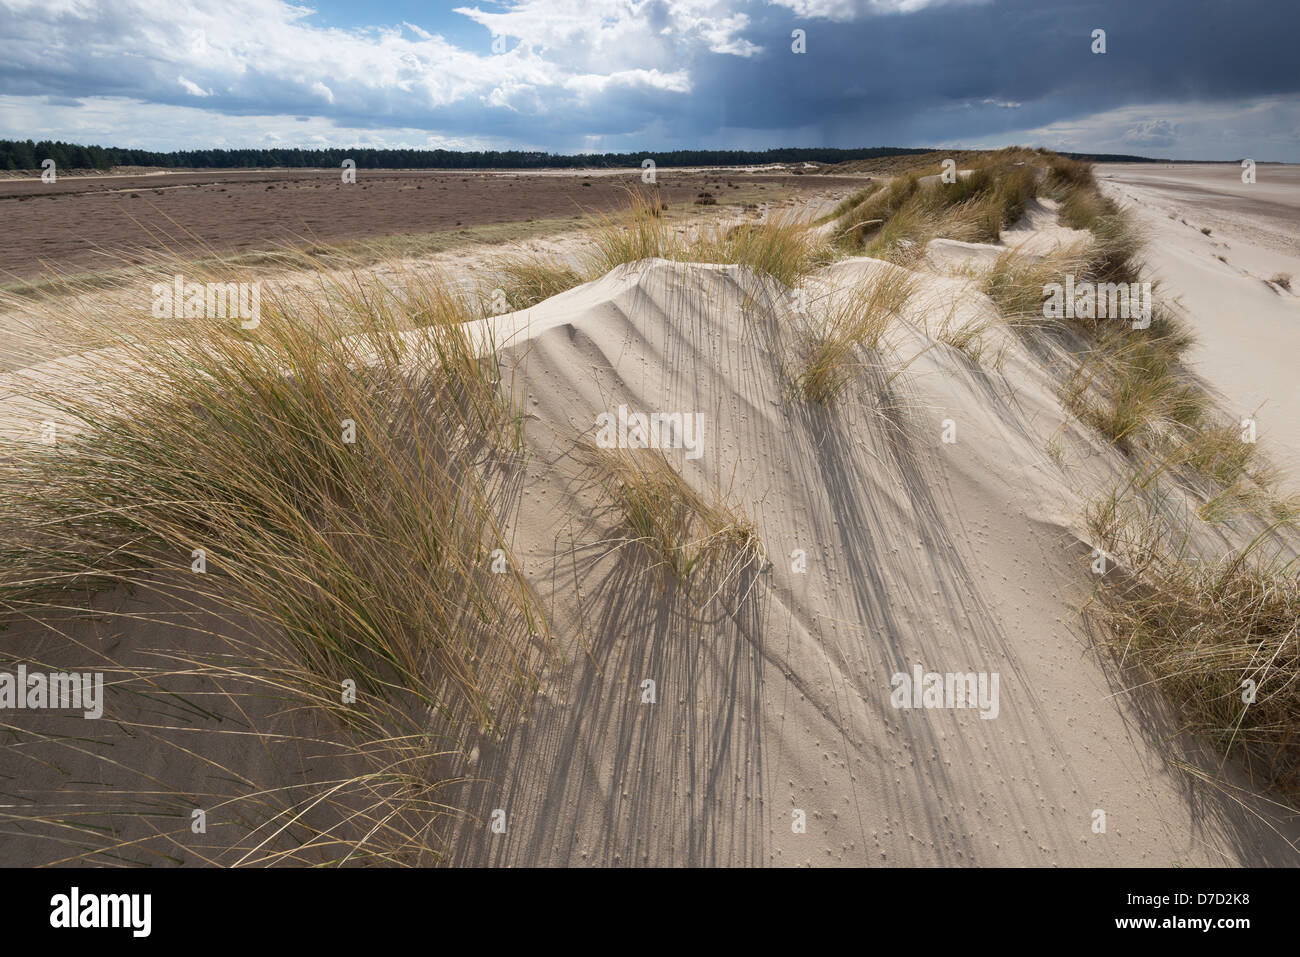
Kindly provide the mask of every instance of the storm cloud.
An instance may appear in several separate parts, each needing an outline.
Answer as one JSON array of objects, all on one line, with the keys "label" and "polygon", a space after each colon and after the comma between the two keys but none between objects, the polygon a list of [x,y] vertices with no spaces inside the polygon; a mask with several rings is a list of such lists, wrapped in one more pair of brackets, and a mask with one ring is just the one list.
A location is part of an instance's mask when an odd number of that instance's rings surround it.
[{"label": "storm cloud", "polygon": [[[1291,47],[1300,28],[1300,6],[1292,0],[1175,0],[1072,2],[1044,0],[535,0],[470,4],[423,15],[375,1],[362,9],[296,6],[277,0],[116,0],[0,0],[0,136],[163,149],[206,146],[345,145],[539,148],[563,151],[722,147],[918,145],[993,146],[1008,143],[1189,158],[1300,160],[1300,76]],[[1094,53],[1095,30],[1105,30],[1105,53]]]}]

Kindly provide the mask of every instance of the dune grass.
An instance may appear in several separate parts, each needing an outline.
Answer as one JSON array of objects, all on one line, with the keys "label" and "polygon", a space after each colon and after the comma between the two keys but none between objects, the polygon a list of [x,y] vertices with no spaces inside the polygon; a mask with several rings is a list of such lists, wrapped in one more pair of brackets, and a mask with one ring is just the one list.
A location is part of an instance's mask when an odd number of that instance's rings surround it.
[{"label": "dune grass", "polygon": [[837,220],[843,215],[860,206],[881,188],[880,184],[873,183],[854,192],[837,204],[831,212],[822,217],[817,221],[818,225]]},{"label": "dune grass", "polygon": [[1044,288],[1048,283],[1059,282],[1065,274],[1082,275],[1087,263],[1081,248],[1068,247],[1040,257],[1028,256],[1015,249],[1009,249],[999,254],[983,278],[982,289],[993,301],[1002,316],[1012,324],[1038,325],[1044,322],[1043,312]]},{"label": "dune grass", "polygon": [[[957,314],[955,301],[932,330],[927,320],[926,327],[927,335],[961,352],[974,364],[982,364],[989,347],[989,339],[996,336],[1003,322],[998,315],[980,317],[962,322],[955,321]],[[992,356],[993,369],[1001,370],[1008,355],[1008,343],[1004,341],[1002,345]]]},{"label": "dune grass", "polygon": [[[1207,391],[1185,367],[1184,358],[1195,337],[1167,304],[1155,300],[1148,328],[1134,330],[1129,322],[1103,318],[1045,319],[1043,306],[1048,283],[1062,283],[1069,274],[1078,282],[1139,282],[1144,277],[1141,255],[1145,238],[1126,214],[1101,196],[1088,165],[1058,157],[1050,160],[1046,190],[1096,207],[1102,212],[1079,222],[1093,232],[1089,243],[1033,257],[1012,249],[999,256],[983,279],[983,287],[1011,326],[1027,333],[1063,336],[1070,359],[1062,383],[1062,398],[1066,407],[1127,455],[1141,454],[1164,469],[1179,469],[1185,487],[1204,499],[1202,517],[1220,521],[1241,510],[1278,514],[1288,513],[1291,505],[1275,491],[1276,474],[1256,457],[1254,444],[1243,443],[1214,413]],[[1062,220],[1068,219],[1067,206],[1062,206]]]},{"label": "dune grass", "polygon": [[[531,694],[549,635],[546,617],[510,557],[502,522],[520,441],[519,418],[504,396],[492,345],[468,332],[477,306],[449,281],[408,277],[399,295],[377,283],[324,281],[309,293],[263,296],[256,330],[227,319],[186,319],[184,337],[142,336],[123,325],[110,351],[85,354],[75,377],[31,381],[24,395],[59,425],[57,445],[11,441],[0,465],[0,611],[9,622],[77,617],[97,593],[123,585],[163,606],[210,610],[201,629],[214,656],[188,654],[186,674],[207,677],[231,696],[270,696],[325,718],[359,772],[283,798],[261,830],[294,835],[290,851],[272,841],[257,854],[320,863],[342,857],[427,862],[439,853],[430,815],[440,783],[431,770],[438,756],[477,734],[498,735]],[[336,806],[338,829],[316,839],[291,827],[304,804]],[[53,321],[101,336],[99,316],[64,314]],[[364,707],[343,702],[338,689],[352,681]],[[492,569],[494,555],[505,557],[503,574]]]},{"label": "dune grass", "polygon": [[1088,242],[1037,256],[1010,249],[999,256],[984,277],[983,288],[1008,322],[1025,333],[1063,333],[1077,337],[1070,349],[1078,353],[1063,382],[1064,405],[1127,454],[1141,447],[1163,456],[1202,427],[1209,397],[1182,366],[1182,358],[1194,338],[1168,306],[1153,302],[1150,326],[1140,330],[1117,318],[1046,318],[1044,306],[1048,284],[1064,284],[1068,275],[1077,283],[1128,283],[1142,280],[1141,250],[1146,239],[1127,215],[1101,196],[1089,165],[1061,157],[1050,157],[1043,187],[1046,194],[1065,199],[1060,218],[1068,222],[1069,201],[1097,206],[1099,214],[1073,223],[1092,231]]},{"label": "dune grass", "polygon": [[[484,727],[492,724],[490,654],[463,672],[464,617],[499,618],[500,583],[475,573],[485,550],[501,546],[493,512],[494,455],[510,454],[518,437],[514,413],[502,403],[490,357],[482,361],[463,326],[472,306],[447,282],[411,282],[401,303],[378,290],[336,285],[319,296],[264,300],[260,327],[252,333],[227,320],[188,320],[190,340],[125,340],[83,369],[73,391],[64,382],[32,390],[65,424],[59,446],[22,448],[5,463],[3,489],[6,512],[25,519],[7,530],[23,578],[2,581],[7,605],[32,588],[61,590],[150,568],[188,565],[192,549],[208,549],[215,579],[280,624],[305,661],[333,675],[347,668],[373,687],[394,683],[463,705]],[[435,695],[427,683],[431,654],[454,679]],[[377,542],[401,543],[402,562],[386,566]],[[413,574],[428,586],[413,596],[406,582]],[[455,575],[458,589],[441,585]]]},{"label": "dune grass", "polygon": [[[1066,272],[1096,282],[1140,282],[1144,237],[1124,212],[1101,194],[1089,165],[1053,156],[1043,189],[1061,202],[1060,218],[1067,226],[1091,230],[1093,240],[1083,249],[1036,260],[1010,252],[999,259],[986,278],[985,289],[1016,329],[1057,338],[1069,370],[1062,387],[1065,406],[1132,458],[1134,472],[1127,491],[1089,505],[1085,518],[1090,536],[1123,570],[1098,586],[1106,629],[1123,664],[1162,687],[1191,731],[1207,736],[1226,754],[1243,754],[1293,800],[1300,794],[1300,757],[1294,723],[1300,711],[1300,569],[1297,564],[1296,502],[1277,493],[1277,474],[1242,435],[1241,425],[1214,410],[1209,394],[1182,362],[1193,335],[1167,305],[1156,303],[1148,329],[1108,320],[1044,320],[1041,306],[1046,282],[1060,282]],[[1244,542],[1231,528],[1223,540],[1240,543],[1208,551],[1201,523],[1228,522],[1239,515],[1251,538]],[[1168,478],[1183,492],[1181,499],[1161,485]]]},{"label": "dune grass", "polygon": [[[375,278],[318,264],[309,282],[262,295],[259,322],[251,329],[232,319],[155,320],[143,306],[130,306],[106,324],[85,288],[51,290],[33,309],[79,358],[75,376],[17,382],[29,420],[0,461],[0,615],[5,623],[72,632],[114,595],[131,594],[155,612],[112,612],[125,625],[162,618],[195,640],[170,649],[158,667],[101,663],[128,697],[194,682],[241,713],[240,734],[253,752],[306,748],[331,771],[289,784],[252,780],[237,763],[215,769],[231,790],[203,798],[226,822],[223,841],[187,834],[188,782],[153,781],[114,764],[130,783],[91,804],[54,801],[0,817],[69,842],[65,861],[134,860],[160,854],[152,842],[118,829],[115,820],[143,820],[153,838],[179,845],[209,863],[430,863],[442,859],[440,820],[457,812],[442,801],[448,758],[463,757],[474,740],[502,735],[531,699],[550,645],[547,617],[519,571],[503,527],[518,489],[523,416],[510,405],[484,315],[484,291],[423,270]],[[763,553],[752,522],[732,508],[694,492],[665,460],[602,458],[596,471],[637,550],[696,601],[738,582]],[[635,201],[628,215],[596,229],[594,268],[656,255],[680,261],[734,261],[791,284],[824,261],[825,251],[792,219],[695,230],[687,239]],[[512,309],[525,307],[581,282],[587,273],[559,260],[520,253],[496,261],[493,274]],[[211,262],[184,266],[186,281],[248,281],[250,277]],[[169,736],[173,728],[145,723],[131,731],[212,765]],[[91,747],[99,759],[112,762],[112,728]],[[40,443],[40,423],[57,420],[57,444]],[[276,723],[287,714],[304,723],[286,737]],[[159,805],[177,829],[158,829]],[[14,739],[30,743],[27,729],[10,727]]]},{"label": "dune grass", "polygon": [[791,216],[772,214],[761,221],[747,220],[737,224],[705,224],[691,228],[675,226],[663,216],[656,193],[630,189],[627,204],[617,213],[597,216],[593,224],[593,247],[584,270],[589,277],[601,276],[619,266],[655,257],[674,261],[747,265],[790,286],[796,286],[800,279],[831,259],[830,249],[810,236],[807,225]]},{"label": "dune grass", "polygon": [[1091,164],[1061,156],[1049,158],[1043,191],[1061,204],[1059,213],[1061,221],[1070,228],[1091,230],[1100,216],[1114,214],[1116,209],[1113,203],[1103,197],[1096,183]]},{"label": "dune grass", "polygon": [[1195,560],[1184,537],[1174,531],[1155,507],[1114,497],[1091,507],[1087,520],[1096,541],[1131,572],[1101,587],[1100,598],[1113,643],[1122,660],[1154,679],[1181,713],[1186,729],[1206,736],[1226,754],[1244,754],[1276,786],[1293,799],[1300,797],[1300,742],[1295,733],[1296,714],[1300,714],[1300,575],[1293,545],[1281,547],[1271,530],[1264,530],[1248,543],[1212,560]]},{"label": "dune grass", "polygon": [[592,217],[594,248],[588,256],[585,271],[587,275],[602,275],[622,265],[650,258],[669,258],[666,254],[679,245],[674,228],[664,217],[658,194],[647,190],[629,189],[625,205],[615,212],[598,214]]},{"label": "dune grass", "polygon": [[1189,340],[1180,324],[1169,318],[1167,334],[1155,321],[1148,330],[1132,330],[1126,326],[1099,331],[1096,348],[1085,360],[1072,370],[1066,384],[1067,407],[1097,428],[1102,435],[1128,453],[1139,447],[1155,450],[1162,445],[1181,440],[1201,426],[1208,407],[1208,396],[1180,367],[1181,356]]},{"label": "dune grass", "polygon": [[626,536],[618,546],[631,546],[648,559],[651,568],[663,574],[663,581],[681,588],[685,594],[702,603],[738,581],[745,568],[765,562],[765,553],[754,523],[734,507],[717,498],[705,497],[690,485],[661,451],[649,450],[628,451],[601,449],[589,443],[583,451],[591,476],[621,517],[621,527]]},{"label": "dune grass", "polygon": [[862,248],[867,235],[894,217],[919,188],[919,177],[913,173],[896,177],[884,187],[873,191],[848,208],[839,213],[836,219],[833,234],[836,243],[845,251],[854,251]]},{"label": "dune grass", "polygon": [[771,215],[762,222],[748,221],[728,227],[706,228],[676,257],[683,261],[746,265],[792,288],[803,278],[830,261],[831,255],[826,247],[810,238],[806,225],[789,216]]},{"label": "dune grass", "polygon": [[830,290],[810,309],[812,326],[808,331],[802,350],[800,367],[793,377],[795,392],[805,400],[824,406],[831,405],[858,376],[862,350],[876,351],[891,320],[895,319],[915,290],[915,277],[902,268],[887,266],[867,279],[848,288]]},{"label": "dune grass", "polygon": [[1037,191],[1037,173],[1032,166],[989,162],[948,184],[937,179],[925,183],[917,173],[901,174],[884,187],[837,207],[833,237],[843,251],[858,252],[904,265],[916,260],[930,239],[940,237],[965,241],[995,242],[1000,238],[1001,230],[1018,220]]},{"label": "dune grass", "polygon": [[539,254],[511,253],[493,260],[493,278],[504,297],[506,306],[511,310],[525,309],[582,283],[585,279],[579,271],[558,256]]},{"label": "dune grass", "polygon": [[918,202],[909,202],[883,222],[862,249],[862,254],[904,266],[914,264],[923,254],[930,239],[940,237],[963,241],[977,241],[983,234],[979,220],[980,214],[973,204],[937,207]]},{"label": "dune grass", "polygon": [[1205,500],[1203,517],[1221,520],[1242,510],[1284,513],[1291,507],[1275,490],[1277,475],[1257,457],[1255,445],[1241,442],[1238,428],[1223,424],[1202,384],[1187,370],[1183,358],[1195,339],[1191,331],[1166,304],[1155,302],[1149,327],[1135,330],[1128,323],[1102,319],[1049,320],[1043,317],[1044,286],[1070,273],[1088,280],[1100,275],[1092,271],[1100,258],[1113,264],[1121,258],[1126,276],[1140,252],[1128,230],[1120,226],[1126,248],[1119,257],[1098,255],[1095,249],[1067,249],[1036,259],[1011,250],[999,257],[984,278],[984,289],[1014,329],[1073,333],[1068,348],[1073,356],[1066,366],[1060,394],[1066,408],[1129,456],[1141,454],[1165,469],[1177,469]]},{"label": "dune grass", "polygon": [[[46,417],[59,423],[57,445],[7,439],[0,467],[0,611],[10,624],[80,620],[103,593],[122,588],[186,612],[183,627],[213,643],[205,653],[177,649],[166,666],[123,676],[155,690],[177,675],[205,680],[229,700],[268,700],[319,721],[344,771],[291,787],[258,788],[230,767],[231,793],[214,801],[251,821],[241,848],[204,847],[212,863],[427,863],[439,860],[444,757],[464,754],[473,738],[503,734],[528,704],[550,647],[547,615],[511,556],[506,529],[522,452],[522,422],[480,317],[483,301],[444,276],[407,274],[392,284],[320,274],[316,287],[265,296],[257,329],[226,320],[109,323],[68,296],[44,319],[67,342],[111,351],[88,355],[76,376],[27,384],[33,427]],[[1126,512],[1114,497],[1087,518],[1094,538],[1129,567],[1133,577],[1103,593],[1117,647],[1157,677],[1200,729],[1230,751],[1244,747],[1295,793],[1298,587],[1294,560],[1260,557],[1265,536],[1218,562],[1198,562],[1153,515]],[[1082,322],[1064,387],[1066,405],[1124,452],[1160,460],[1145,470],[1198,481],[1199,518],[1219,522],[1242,510],[1281,518],[1265,463],[1220,417],[1180,361],[1192,339],[1170,310],[1160,309],[1147,330]],[[766,559],[755,524],[721,495],[702,495],[663,454],[583,448],[587,472],[617,516],[616,542],[694,602],[708,601]],[[494,265],[510,308],[524,308],[616,267],[644,259],[741,264],[793,288],[827,262],[832,251],[791,218],[684,229],[669,223],[655,194],[632,192],[626,210],[596,218],[591,256],[578,267],[547,255],[509,254]],[[1038,177],[1030,167],[988,166],[953,184],[923,184],[912,174],[851,197],[835,211],[838,248],[906,264],[936,235],[994,240],[1034,195]],[[1141,275],[1141,234],[1099,194],[1087,166],[1051,159],[1044,183],[1062,200],[1062,219],[1092,230],[1093,243],[1038,259],[1008,251],[995,262],[983,285],[1004,317],[1024,333],[1063,333],[1042,318],[1043,285],[1071,271],[1082,277],[1125,282]],[[890,264],[853,288],[831,290],[813,302],[812,327],[801,330],[793,388],[804,401],[829,407],[849,388],[915,290],[913,275]],[[127,857],[110,828],[49,813],[43,823],[74,836],[69,860]],[[979,361],[985,328],[943,324],[936,337]],[[250,749],[267,745],[273,735],[256,725],[246,732]],[[341,700],[339,686],[354,681],[366,707]],[[1246,677],[1260,688],[1254,704],[1238,706]],[[147,806],[149,790],[128,797]]]}]

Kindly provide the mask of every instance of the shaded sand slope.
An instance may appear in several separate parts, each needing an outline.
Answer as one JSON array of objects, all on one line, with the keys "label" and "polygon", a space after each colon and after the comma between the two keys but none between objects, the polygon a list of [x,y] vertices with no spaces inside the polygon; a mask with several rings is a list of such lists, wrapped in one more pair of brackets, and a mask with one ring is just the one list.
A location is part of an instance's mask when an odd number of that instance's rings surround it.
[{"label": "shaded sand slope", "polygon": [[[1270,819],[1261,802],[1246,798],[1249,809],[1209,789],[1193,796],[1156,743],[1173,732],[1155,701],[1121,692],[1108,662],[1098,656],[1075,610],[1089,592],[1089,551],[1076,526],[1082,498],[1122,472],[1115,454],[1069,425],[1069,472],[1049,461],[1043,445],[1064,421],[1044,373],[1013,340],[1005,375],[992,375],[916,330],[942,294],[975,296],[958,281],[931,279],[883,367],[869,369],[844,403],[829,413],[789,400],[773,356],[789,355],[795,319],[741,268],[649,263],[617,272],[505,321],[531,321],[530,339],[510,349],[526,384],[529,446],[535,451],[515,528],[516,548],[535,587],[552,596],[565,659],[549,676],[530,719],[499,744],[480,742],[470,774],[481,779],[460,797],[482,822],[505,810],[505,833],[468,822],[451,843],[459,864],[1050,864],[1295,863],[1296,828]],[[570,455],[574,440],[621,403],[631,410],[704,412],[706,452],[697,460],[673,457],[692,486],[738,504],[755,520],[772,564],[753,582],[735,581],[702,608],[660,585],[634,547],[610,553],[618,516],[601,514]],[[988,671],[1000,674],[1000,712],[986,721],[974,710],[895,710],[889,676],[919,664],[938,672]],[[1213,769],[1216,760],[1176,741],[1175,753]],[[880,268],[866,259],[834,267],[844,274]],[[1107,812],[1107,834],[1090,832],[1095,808]],[[943,419],[956,422],[957,443],[940,442]],[[807,812],[807,834],[792,833],[793,810]],[[642,703],[643,680],[656,683],[657,704]],[[898,360],[919,354],[904,375],[889,380]],[[791,570],[796,548],[807,552],[806,573]]]}]

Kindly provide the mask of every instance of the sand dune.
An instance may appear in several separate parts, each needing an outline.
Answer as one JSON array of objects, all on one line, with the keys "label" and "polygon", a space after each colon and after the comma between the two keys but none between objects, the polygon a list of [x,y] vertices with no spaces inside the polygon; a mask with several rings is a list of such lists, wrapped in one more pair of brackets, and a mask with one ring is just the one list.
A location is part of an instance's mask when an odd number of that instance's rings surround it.
[{"label": "sand dune", "polygon": [[[515,531],[531,579],[555,593],[576,635],[531,718],[499,748],[483,747],[473,773],[485,779],[464,798],[483,820],[502,807],[513,823],[503,836],[470,824],[454,840],[459,864],[1050,864],[1295,863],[1296,828],[1276,822],[1261,802],[1192,794],[1157,743],[1172,730],[1154,699],[1126,694],[1074,611],[1091,588],[1087,544],[1077,523],[1083,498],[1123,472],[1115,453],[1075,427],[1067,427],[1070,468],[1049,461],[1044,445],[1064,419],[1043,370],[1015,345],[1004,377],[992,376],[920,332],[937,299],[971,295],[956,281],[932,278],[893,354],[920,357],[900,380],[881,372],[846,406],[829,415],[796,412],[773,399],[781,390],[769,362],[784,323],[772,312],[743,313],[751,279],[738,268],[659,263],[624,271],[531,309],[526,363],[532,448],[540,449]],[[568,441],[601,411],[618,406],[705,411],[710,453],[680,467],[692,485],[740,501],[756,520],[773,562],[747,600],[699,615],[650,591],[625,562],[586,558],[604,531],[573,522],[591,508],[574,500],[562,465]],[[937,672],[995,671],[1001,675],[1001,709],[995,720],[967,711],[907,711],[890,706],[890,676],[918,665]],[[1174,752],[1212,768],[1216,759],[1182,742]],[[1100,807],[1112,824],[1105,836],[1090,833],[1091,814]],[[658,704],[642,704],[639,688],[646,677],[657,681]],[[791,833],[793,810],[807,812],[808,833]],[[880,266],[858,259],[835,267],[844,274]],[[958,423],[956,444],[939,439],[946,418]],[[807,551],[807,572],[792,572],[793,550]]]},{"label": "sand dune", "polygon": [[[505,520],[522,572],[551,614],[557,646],[526,716],[501,739],[479,739],[448,771],[466,780],[445,797],[471,813],[448,837],[452,863],[464,865],[1247,865],[1300,863],[1300,822],[1251,785],[1243,770],[1180,734],[1154,689],[1131,690],[1081,612],[1095,583],[1082,507],[1129,474],[1124,456],[1063,411],[1050,361],[997,320],[994,306],[957,267],[988,259],[1010,245],[1044,253],[1076,238],[1038,203],[999,246],[938,241],[913,271],[917,288],[880,356],[831,411],[786,401],[782,362],[803,322],[787,290],[746,268],[646,260],[474,329],[501,344],[503,376],[526,415],[527,468]],[[617,409],[701,415],[703,455],[668,454],[688,484],[706,497],[729,503],[753,520],[768,560],[717,586],[707,601],[665,585],[636,548],[618,548],[618,521],[574,456],[575,444]],[[1295,392],[1279,388],[1294,329],[1282,323],[1294,300],[1261,282],[1245,261],[1182,291],[1198,320],[1213,309],[1207,290],[1221,288],[1262,331],[1226,359],[1236,325],[1202,326],[1207,375],[1242,404],[1266,396],[1265,429],[1300,450],[1300,437],[1283,424]],[[1171,286],[1206,273],[1210,239],[1241,242],[1219,221],[1211,238],[1158,215],[1142,186],[1115,186],[1159,226],[1151,257]],[[998,676],[994,708],[897,708],[893,677],[923,671]],[[123,741],[148,774],[178,774],[200,793],[219,772],[204,761]],[[959,325],[985,325],[1003,360],[992,370],[938,338],[942,316]],[[113,634],[113,655],[128,661],[187,638],[163,626]],[[251,783],[320,772],[321,764],[269,754],[248,760]],[[22,773],[24,795],[57,794],[63,772],[32,747]],[[862,257],[836,262],[813,285],[825,293],[892,266]],[[33,625],[12,638],[72,663]],[[39,861],[49,849],[36,838],[13,844],[8,854]],[[119,699],[116,718],[145,720],[152,703]],[[99,765],[87,774],[108,795],[123,782]],[[71,634],[97,648],[104,628],[77,624]],[[220,729],[221,720],[190,713],[185,729]],[[1197,787],[1180,764],[1202,769],[1219,787]],[[6,407],[12,423],[44,413]],[[186,849],[157,839],[178,860],[193,860]],[[105,608],[125,608],[133,598],[107,595]],[[39,364],[17,375],[67,374]],[[7,374],[0,389],[21,392],[20,379]],[[503,832],[487,826],[496,811],[505,811]],[[1105,834],[1091,828],[1098,809],[1107,817]],[[147,856],[148,840],[125,856]]]}]

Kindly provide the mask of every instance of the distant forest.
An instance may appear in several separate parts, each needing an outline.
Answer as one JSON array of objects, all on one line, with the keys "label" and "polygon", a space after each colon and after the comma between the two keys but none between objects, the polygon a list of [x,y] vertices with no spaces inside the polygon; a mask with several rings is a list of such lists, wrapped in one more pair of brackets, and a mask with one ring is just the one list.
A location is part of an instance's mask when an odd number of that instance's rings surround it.
[{"label": "distant forest", "polygon": [[[895,155],[910,155],[934,152],[925,148],[880,147],[851,149],[825,148],[785,148],[760,151],[728,150],[684,150],[591,154],[560,154],[531,151],[466,151],[356,148],[350,149],[218,149],[164,152],[80,145],[58,141],[0,140],[0,170],[37,170],[45,159],[53,159],[58,170],[93,169],[106,171],[118,166],[177,168],[339,168],[345,159],[353,159],[359,169],[530,169],[552,167],[579,167],[586,168],[637,167],[648,156],[660,167],[748,165],[806,162],[833,163]],[[1067,154],[1077,158],[1137,162],[1157,162],[1139,156]]]}]

